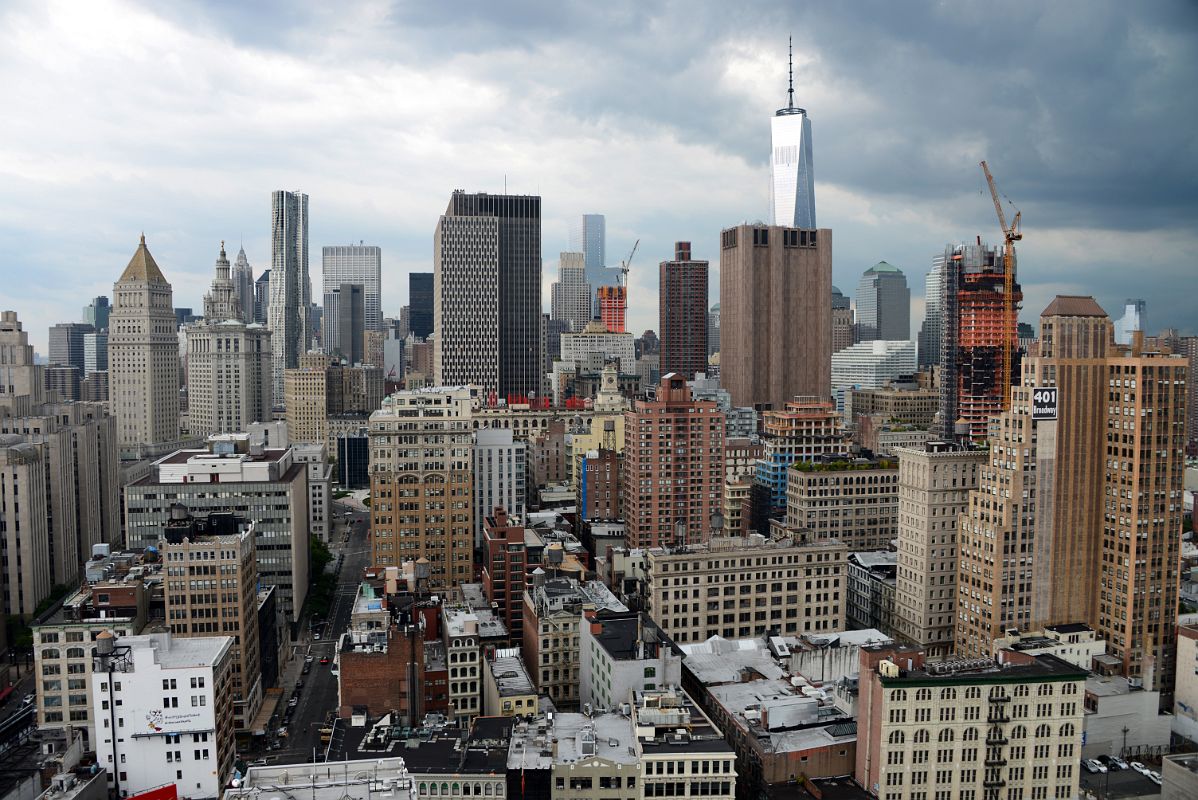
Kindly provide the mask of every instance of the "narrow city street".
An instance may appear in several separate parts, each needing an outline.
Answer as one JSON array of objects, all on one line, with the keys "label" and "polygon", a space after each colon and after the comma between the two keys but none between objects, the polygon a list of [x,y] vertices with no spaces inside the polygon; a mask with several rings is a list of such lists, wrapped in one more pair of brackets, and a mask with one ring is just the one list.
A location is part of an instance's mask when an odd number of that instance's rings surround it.
[{"label": "narrow city street", "polygon": [[[252,759],[262,758],[268,763],[306,761],[322,757],[326,746],[321,740],[321,728],[326,727],[338,704],[338,682],[332,672],[335,649],[342,633],[347,629],[360,576],[369,561],[368,528],[369,512],[334,505],[339,513],[350,513],[347,519],[338,518],[330,548],[334,558],[331,564],[336,565],[339,556],[342,560],[328,621],[303,620],[301,638],[293,644],[294,656],[287,669],[283,684],[284,692],[278,717],[283,717],[290,709],[290,721],[280,719],[271,738],[281,745],[279,749],[247,754]],[[302,684],[295,707],[287,706],[298,682]],[[341,541],[348,532],[348,541]]]}]

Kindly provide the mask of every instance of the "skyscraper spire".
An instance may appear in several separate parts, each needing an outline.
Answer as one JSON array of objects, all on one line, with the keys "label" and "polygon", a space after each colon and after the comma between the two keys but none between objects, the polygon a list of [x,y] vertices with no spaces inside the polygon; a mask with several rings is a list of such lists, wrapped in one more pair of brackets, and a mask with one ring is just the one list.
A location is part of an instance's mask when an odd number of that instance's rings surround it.
[{"label": "skyscraper spire", "polygon": [[788,110],[794,110],[793,97],[794,92],[793,85],[793,36],[788,36],[788,73],[789,77],[788,84]]}]

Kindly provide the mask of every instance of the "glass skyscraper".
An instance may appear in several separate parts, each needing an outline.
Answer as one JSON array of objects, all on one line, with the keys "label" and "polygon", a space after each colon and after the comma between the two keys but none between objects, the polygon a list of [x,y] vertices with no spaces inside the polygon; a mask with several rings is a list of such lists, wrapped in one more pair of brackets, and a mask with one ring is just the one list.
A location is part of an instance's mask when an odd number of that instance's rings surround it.
[{"label": "glass skyscraper", "polygon": [[805,109],[793,105],[793,64],[791,74],[788,92],[788,106],[777,111],[771,122],[771,148],[770,219],[772,225],[810,229],[816,229],[816,221],[811,134],[811,123]]}]

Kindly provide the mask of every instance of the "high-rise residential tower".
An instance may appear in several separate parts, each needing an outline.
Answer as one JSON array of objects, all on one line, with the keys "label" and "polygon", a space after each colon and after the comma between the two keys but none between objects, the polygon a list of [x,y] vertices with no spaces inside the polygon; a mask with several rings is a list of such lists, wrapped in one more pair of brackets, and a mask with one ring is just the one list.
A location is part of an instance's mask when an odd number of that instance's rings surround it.
[{"label": "high-rise residential tower", "polygon": [[584,214],[576,219],[570,230],[569,241],[570,252],[583,252],[586,271],[585,280],[592,288],[615,285],[617,276],[616,271],[606,269],[605,239],[605,216],[601,214]]},{"label": "high-rise residential tower", "polygon": [[222,243],[210,292],[204,296],[204,320],[186,327],[188,353],[187,366],[188,405],[190,433],[195,436],[243,432],[250,423],[270,421],[273,402],[271,332],[261,325],[243,320],[244,309],[231,276],[229,263]]},{"label": "high-rise residential tower", "polygon": [[777,111],[771,121],[771,154],[770,221],[773,226],[816,229],[816,221],[811,133],[811,123],[805,109],[794,106],[793,65],[791,61],[788,94],[788,106]]},{"label": "high-rise residential tower", "polygon": [[688,381],[694,379],[696,373],[707,373],[707,331],[708,261],[691,260],[691,242],[675,242],[675,259],[661,262],[659,266],[659,327],[661,334],[661,352],[660,367],[663,374],[676,373]]},{"label": "high-rise residential tower", "polygon": [[662,376],[655,400],[638,400],[625,416],[624,468],[621,483],[623,513],[628,521],[627,540],[630,547],[652,547],[705,542],[712,536],[711,518],[722,506],[724,436],[725,418],[715,401],[694,400],[686,380],[676,373]]},{"label": "high-rise residential tower", "polygon": [[434,241],[435,374],[438,385],[475,385],[504,398],[539,394],[542,386],[541,321],[541,199],[537,196],[470,194],[456,190],[437,226]]},{"label": "high-rise residential tower", "polygon": [[918,335],[918,364],[921,369],[939,365],[942,361],[940,352],[943,322],[943,293],[942,288],[945,265],[945,256],[938,256],[933,259],[932,266],[925,278],[925,316]]},{"label": "high-rise residential tower", "polygon": [[300,356],[307,352],[311,344],[311,334],[309,313],[311,288],[309,273],[308,242],[308,194],[280,190],[272,193],[272,256],[268,326],[272,333],[274,405],[283,405],[283,370],[296,368]]},{"label": "high-rise residential tower", "polygon": [[[978,443],[986,438],[989,419],[1002,411],[1004,398],[1019,372],[1017,352],[1012,361],[1011,375],[1002,375],[1002,348],[1007,340],[1014,344],[1017,333],[1014,321],[1006,322],[1003,250],[983,244],[946,246],[942,276],[941,333],[941,436],[952,439],[957,421],[968,424],[970,436]],[[1021,287],[1015,282],[1013,300],[1017,310],[1022,300]]]},{"label": "high-rise residential tower", "polygon": [[255,282],[253,274],[253,269],[248,260],[244,247],[241,247],[232,266],[231,276],[234,286],[234,295],[241,308],[240,320],[248,324],[255,321]]},{"label": "high-rise residential tower", "polygon": [[720,352],[720,306],[717,302],[709,309],[707,317],[707,348],[709,357],[714,354]]},{"label": "high-rise residential tower", "polygon": [[172,288],[147,248],[144,234],[135,253],[114,287],[114,301],[110,319],[109,351],[110,405],[117,422],[117,442],[122,452],[138,452],[179,441],[179,343],[172,300]]},{"label": "high-rise residential tower", "polygon": [[721,383],[732,395],[733,405],[782,409],[785,403],[797,396],[830,397],[832,232],[828,229],[815,230],[744,224],[722,231],[720,265],[721,343]]},{"label": "high-rise residential tower", "polygon": [[562,252],[559,257],[558,281],[552,285],[551,312],[551,319],[567,321],[572,332],[580,332],[592,318],[592,287],[586,280],[585,253]]},{"label": "high-rise residential tower", "polygon": [[432,334],[434,327],[434,273],[421,273],[409,273],[409,332],[422,340],[427,338]]},{"label": "high-rise residential tower", "polygon": [[328,246],[322,248],[323,278],[322,293],[326,295],[344,284],[361,284],[364,309],[364,330],[375,331],[382,329],[381,295],[381,247],[360,245]]},{"label": "high-rise residential tower", "polygon": [[597,316],[608,330],[614,333],[626,333],[627,291],[627,285],[598,286],[595,290],[595,305],[597,309]]},{"label": "high-rise residential tower", "polygon": [[856,297],[857,342],[863,342],[878,340],[910,340],[910,293],[905,276],[900,269],[883,261],[868,269],[859,282]]}]

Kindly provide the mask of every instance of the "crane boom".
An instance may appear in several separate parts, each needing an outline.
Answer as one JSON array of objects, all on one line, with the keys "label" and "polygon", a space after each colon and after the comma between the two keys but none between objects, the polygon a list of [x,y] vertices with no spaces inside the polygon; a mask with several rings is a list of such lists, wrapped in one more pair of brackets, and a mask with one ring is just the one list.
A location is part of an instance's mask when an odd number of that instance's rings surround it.
[{"label": "crane boom", "polygon": [[627,259],[621,262],[620,271],[621,285],[627,287],[627,278],[629,271],[630,264],[639,246],[639,239],[637,239]]},{"label": "crane boom", "polygon": [[1017,335],[1016,330],[1017,326],[1014,294],[1015,242],[1022,239],[1021,226],[1021,211],[1017,210],[1009,227],[1008,226],[996,185],[987,163],[984,159],[980,164],[983,170],[1003,235],[1004,243],[1003,261],[1004,273],[1003,320],[1002,345],[1002,363],[1000,379],[1003,383],[1001,403],[1002,410],[1008,410],[1010,401],[1010,385],[1013,381],[1012,372]]}]

